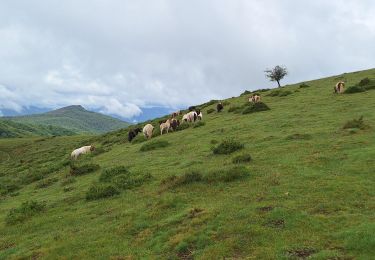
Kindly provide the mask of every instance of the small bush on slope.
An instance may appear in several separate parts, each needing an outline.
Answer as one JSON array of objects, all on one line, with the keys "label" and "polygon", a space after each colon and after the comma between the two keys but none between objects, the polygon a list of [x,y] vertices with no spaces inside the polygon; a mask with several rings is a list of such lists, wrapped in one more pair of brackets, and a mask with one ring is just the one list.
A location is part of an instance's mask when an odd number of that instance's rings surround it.
[{"label": "small bush on slope", "polygon": [[244,144],[241,143],[237,141],[230,139],[226,139],[223,141],[218,145],[212,149],[213,153],[216,154],[228,154],[232,153],[236,151],[244,148]]},{"label": "small bush on slope", "polygon": [[170,145],[168,141],[162,140],[157,140],[155,141],[147,142],[141,146],[140,151],[144,152],[147,151],[156,150],[154,149],[162,148],[166,147]]},{"label": "small bush on slope", "polygon": [[40,203],[36,201],[25,201],[27,202],[23,202],[19,208],[15,208],[10,210],[5,220],[7,224],[13,225],[14,224],[21,223],[35,215],[40,213],[44,211],[46,209],[46,205],[44,203]]},{"label": "small bush on slope", "polygon": [[72,163],[70,166],[70,174],[73,176],[78,176],[90,173],[95,171],[99,169],[101,167],[97,164],[90,163],[79,165],[74,164],[76,163]]},{"label": "small bush on slope", "polygon": [[194,124],[193,128],[197,128],[205,125],[205,122],[199,121],[198,122]]},{"label": "small bush on slope", "polygon": [[211,108],[207,110],[207,114],[211,114],[211,113],[215,112],[215,109],[213,108]]},{"label": "small bush on slope", "polygon": [[303,83],[298,87],[301,88],[307,88],[311,86],[305,83]]},{"label": "small bush on slope", "polygon": [[348,129],[355,128],[363,130],[368,128],[369,126],[365,124],[363,120],[363,116],[362,115],[359,119],[355,119],[348,121],[344,124],[343,129]]},{"label": "small bush on slope", "polygon": [[275,90],[271,92],[268,94],[267,95],[267,96],[276,97],[276,96],[281,97],[287,96],[292,94],[292,92],[288,90],[282,90],[279,89]]},{"label": "small bush on slope", "polygon": [[243,110],[242,114],[247,114],[257,112],[266,111],[271,109],[266,105],[266,104],[262,102],[257,102],[259,103],[249,103],[249,105]]},{"label": "small bush on slope", "polygon": [[94,183],[89,189],[86,194],[86,200],[96,200],[98,199],[111,197],[116,195],[120,194],[120,192],[113,184],[101,183]]}]

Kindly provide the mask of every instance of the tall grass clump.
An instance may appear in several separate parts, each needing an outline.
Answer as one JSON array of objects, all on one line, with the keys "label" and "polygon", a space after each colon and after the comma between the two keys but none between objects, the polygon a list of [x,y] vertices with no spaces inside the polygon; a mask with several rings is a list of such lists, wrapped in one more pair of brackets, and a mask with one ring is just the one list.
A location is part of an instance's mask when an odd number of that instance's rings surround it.
[{"label": "tall grass clump", "polygon": [[117,167],[113,167],[102,170],[99,180],[101,182],[110,182],[115,176],[119,175],[128,174],[129,172],[128,168],[124,166],[115,166]]},{"label": "tall grass clump", "polygon": [[94,183],[89,189],[86,193],[86,200],[91,201],[89,200],[94,200],[111,197],[116,195],[120,194],[120,192],[114,185],[105,183]]},{"label": "tall grass clump", "polygon": [[33,200],[29,201],[23,202],[19,208],[15,208],[10,210],[5,219],[6,223],[10,225],[21,223],[25,221],[33,216],[38,214],[42,212],[46,209],[46,204],[42,203]]},{"label": "tall grass clump", "polygon": [[258,112],[270,110],[270,109],[265,103],[261,102],[256,102],[258,103],[249,103],[249,104],[242,112],[242,114],[246,114]]},{"label": "tall grass clump", "polygon": [[214,154],[230,154],[236,151],[244,148],[244,144],[241,143],[232,139],[225,139],[218,145],[214,147],[213,148],[212,150]]},{"label": "tall grass clump", "polygon": [[351,120],[348,121],[344,124],[343,129],[351,129],[355,128],[363,130],[368,128],[369,127],[368,125],[364,123],[363,117],[362,115],[359,119],[355,119]]},{"label": "tall grass clump", "polygon": [[276,90],[274,90],[268,94],[267,95],[267,96],[276,97],[276,96],[281,97],[287,96],[292,94],[292,92],[288,90],[284,90],[278,89]]},{"label": "tall grass clump", "polygon": [[236,164],[247,163],[251,161],[252,159],[250,154],[241,154],[236,156],[232,159],[232,163]]},{"label": "tall grass clump", "polygon": [[89,163],[80,165],[74,164],[76,163],[71,163],[70,168],[70,174],[73,176],[78,176],[87,174],[98,170],[101,167],[97,164]]},{"label": "tall grass clump", "polygon": [[144,152],[166,147],[170,145],[170,143],[168,141],[164,140],[158,140],[154,141],[148,142],[141,146],[140,151]]},{"label": "tall grass clump", "polygon": [[194,124],[193,128],[197,128],[205,125],[205,122],[199,121],[198,122]]},{"label": "tall grass clump", "polygon": [[249,173],[246,167],[242,166],[237,166],[227,169],[220,169],[215,171],[211,171],[204,176],[204,181],[209,182],[229,182],[244,178],[245,177],[249,176]]},{"label": "tall grass clump", "polygon": [[301,83],[303,84],[300,84],[299,88],[308,88],[311,86],[305,83]]},{"label": "tall grass clump", "polygon": [[191,172],[187,172],[179,176],[173,175],[166,178],[162,180],[161,185],[165,187],[166,188],[173,188],[186,185],[193,183],[202,181],[203,180],[203,176],[200,172],[196,171],[189,171]]},{"label": "tall grass clump", "polygon": [[211,114],[211,113],[215,112],[215,109],[213,108],[211,108],[207,110],[207,114]]}]

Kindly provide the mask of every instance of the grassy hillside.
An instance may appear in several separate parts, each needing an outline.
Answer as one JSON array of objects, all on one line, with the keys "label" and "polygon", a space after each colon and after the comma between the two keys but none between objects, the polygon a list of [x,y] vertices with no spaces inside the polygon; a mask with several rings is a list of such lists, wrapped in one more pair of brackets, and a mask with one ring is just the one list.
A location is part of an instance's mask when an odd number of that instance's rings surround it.
[{"label": "grassy hillside", "polygon": [[41,136],[60,136],[65,135],[67,136],[77,134],[70,130],[66,129],[62,127],[47,125],[37,125],[29,124],[14,122],[10,120],[0,120],[0,138],[22,137]]},{"label": "grassy hillside", "polygon": [[[156,137],[148,142],[138,136],[131,145],[127,140],[126,129],[95,137],[79,136],[50,138],[8,139],[0,141],[0,258],[64,258],[88,259],[92,258],[115,259],[220,259],[225,257],[235,259],[360,259],[371,259],[375,254],[375,201],[374,176],[375,154],[375,91],[370,89],[359,93],[335,95],[332,88],[338,80],[345,79],[348,86],[357,85],[365,76],[375,80],[375,70],[368,70],[308,82],[287,86],[276,92],[272,90],[261,92],[262,100],[271,110],[252,113],[252,108],[246,105],[247,95],[225,100],[225,109],[222,113],[206,112],[215,106],[214,102],[205,105],[203,121],[176,132]],[[68,155],[76,147],[92,143],[99,147],[95,153],[81,158],[72,165]]]},{"label": "grassy hillside", "polygon": [[114,130],[122,128],[129,126],[129,124],[120,120],[102,114],[89,111],[85,110],[82,106],[77,105],[73,106],[69,106],[46,113],[25,116],[13,117],[6,118],[15,122],[31,124],[45,125],[49,125],[61,127],[80,133],[103,133]]}]

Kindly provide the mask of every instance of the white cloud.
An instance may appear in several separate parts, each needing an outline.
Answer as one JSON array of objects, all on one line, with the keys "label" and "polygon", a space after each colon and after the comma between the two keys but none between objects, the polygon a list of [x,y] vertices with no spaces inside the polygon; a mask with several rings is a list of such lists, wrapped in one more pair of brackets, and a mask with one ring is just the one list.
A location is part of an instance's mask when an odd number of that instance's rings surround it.
[{"label": "white cloud", "polygon": [[47,1],[38,0],[32,1],[2,1],[0,5],[0,107],[21,111],[23,106],[56,107],[73,104],[80,104],[88,108],[100,108],[104,113],[120,115],[130,118],[140,113],[140,107],[154,106],[179,107],[237,95],[244,90],[274,86],[265,79],[263,69],[283,63],[289,68],[290,75],[283,83],[295,82],[350,71],[374,67],[375,49],[371,46],[375,40],[375,3],[371,1],[340,0],[322,1],[232,0],[183,1],[179,0],[132,1],[68,0],[63,2],[55,0]]}]

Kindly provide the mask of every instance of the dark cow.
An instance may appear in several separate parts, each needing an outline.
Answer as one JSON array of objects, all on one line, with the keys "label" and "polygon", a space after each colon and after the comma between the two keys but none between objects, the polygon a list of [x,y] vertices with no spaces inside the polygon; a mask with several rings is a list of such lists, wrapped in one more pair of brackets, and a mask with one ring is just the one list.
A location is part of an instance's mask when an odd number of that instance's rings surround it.
[{"label": "dark cow", "polygon": [[217,104],[217,112],[221,112],[221,111],[224,107],[222,103],[221,102]]},{"label": "dark cow", "polygon": [[142,129],[140,128],[135,128],[137,129],[130,130],[128,134],[128,141],[130,142],[136,137],[138,133],[142,132]]},{"label": "dark cow", "polygon": [[171,129],[172,127],[173,131],[177,131],[176,130],[180,124],[180,121],[177,119],[172,119],[171,122]]}]

